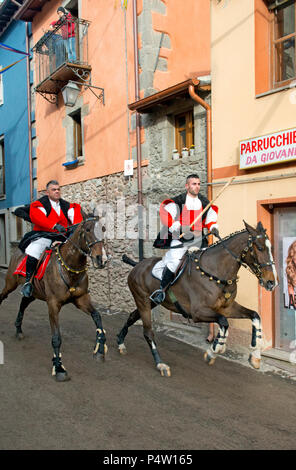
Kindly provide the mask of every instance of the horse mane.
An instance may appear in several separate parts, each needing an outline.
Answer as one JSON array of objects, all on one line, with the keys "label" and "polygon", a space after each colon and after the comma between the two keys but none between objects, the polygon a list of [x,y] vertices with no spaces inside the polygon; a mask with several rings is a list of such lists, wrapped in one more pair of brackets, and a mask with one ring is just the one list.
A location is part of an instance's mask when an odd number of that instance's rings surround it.
[{"label": "horse mane", "polygon": [[219,240],[212,244],[207,247],[206,250],[210,250],[210,249],[220,245],[221,244],[225,241],[226,241],[232,238],[237,235],[248,231],[246,229],[242,229],[242,230],[234,232],[231,233],[220,240]]}]

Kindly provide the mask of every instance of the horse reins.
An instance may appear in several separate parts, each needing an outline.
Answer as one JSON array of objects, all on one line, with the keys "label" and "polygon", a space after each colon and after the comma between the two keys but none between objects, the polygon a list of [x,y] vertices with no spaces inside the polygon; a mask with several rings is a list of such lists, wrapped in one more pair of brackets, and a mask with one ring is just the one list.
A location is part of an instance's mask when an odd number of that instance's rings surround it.
[{"label": "horse reins", "polygon": [[[219,235],[217,237],[225,250],[238,262],[240,266],[242,266],[253,274],[261,281],[262,279],[262,273],[261,268],[268,267],[274,265],[274,262],[270,262],[262,264],[256,262],[254,253],[253,248],[254,243],[259,251],[264,251],[261,247],[256,244],[256,240],[262,238],[267,239],[266,233],[254,236],[249,233],[248,240],[248,245],[243,250],[239,257],[232,252],[225,244],[223,239]],[[249,251],[252,258],[254,269],[248,266],[243,259],[244,259]],[[232,237],[230,236],[228,239]]]},{"label": "horse reins", "polygon": [[[59,246],[56,246],[55,250],[59,262],[58,264],[59,270],[61,277],[65,284],[71,292],[75,291],[76,287],[72,286],[72,288],[65,279],[62,272],[62,267],[66,269],[68,272],[78,274],[85,273],[88,269],[86,265],[82,270],[76,269],[78,268],[73,268],[67,265],[60,252]],[[59,234],[63,236],[68,241],[85,257],[91,252],[91,247],[98,243],[102,242],[102,240],[97,239],[93,242],[89,243],[86,238],[84,230],[79,233],[79,242],[83,236],[87,247],[87,251],[85,251],[75,244],[71,239],[66,237],[63,233],[59,232]],[[83,228],[84,224],[89,221],[98,220],[94,217],[90,217],[83,222],[82,227]],[[72,227],[80,225],[81,223],[70,226]],[[77,285],[80,280],[80,277],[75,284]]]},{"label": "horse reins", "polygon": [[[90,248],[96,244],[102,242],[102,240],[96,239],[94,242],[88,243],[86,239],[84,231],[79,233],[79,240],[83,237],[86,244],[87,248],[88,251],[84,251],[69,238],[61,232],[57,232],[58,234],[62,236],[74,246],[81,254],[85,256],[89,255],[90,251]],[[97,220],[97,218],[95,217],[90,217],[83,221],[82,227],[83,227],[85,223],[90,221]],[[80,221],[80,223],[72,225],[71,228],[78,226],[82,223]]]}]

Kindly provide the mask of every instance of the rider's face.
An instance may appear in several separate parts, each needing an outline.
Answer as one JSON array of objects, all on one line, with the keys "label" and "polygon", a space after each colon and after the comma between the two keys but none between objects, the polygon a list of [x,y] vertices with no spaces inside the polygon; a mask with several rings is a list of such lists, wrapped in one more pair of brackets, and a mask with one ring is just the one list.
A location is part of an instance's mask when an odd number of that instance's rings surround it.
[{"label": "rider's face", "polygon": [[198,178],[190,178],[186,184],[185,187],[187,191],[187,193],[193,196],[197,196],[200,190],[200,179]]},{"label": "rider's face", "polygon": [[60,199],[61,195],[61,191],[59,186],[57,185],[49,185],[49,186],[46,192],[49,198],[54,201],[56,202]]}]

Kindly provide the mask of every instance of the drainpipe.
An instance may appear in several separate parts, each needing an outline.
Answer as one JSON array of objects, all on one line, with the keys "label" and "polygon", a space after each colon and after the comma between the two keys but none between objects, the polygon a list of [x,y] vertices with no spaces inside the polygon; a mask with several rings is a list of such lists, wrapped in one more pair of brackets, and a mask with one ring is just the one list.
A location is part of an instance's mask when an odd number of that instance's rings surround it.
[{"label": "drainpipe", "polygon": [[[27,64],[27,97],[28,119],[28,138],[29,160],[29,168],[30,190],[30,203],[33,199],[33,179],[32,156],[32,135],[31,112],[31,99],[30,76],[30,58],[28,54],[26,60]],[[29,39],[29,26],[26,21],[26,53],[30,54]]]},{"label": "drainpipe", "polygon": [[[136,141],[137,163],[137,183],[138,189],[138,222],[139,244],[139,260],[141,261],[143,258],[143,246],[142,231],[143,219],[143,205],[142,182],[142,173],[141,169],[142,157],[141,153],[140,130],[140,115],[136,110]],[[140,98],[139,73],[138,43],[138,36],[137,13],[137,0],[133,0],[133,30],[134,52],[134,66],[135,88],[135,99],[137,102]]]},{"label": "drainpipe", "polygon": [[189,93],[192,99],[202,106],[206,110],[207,132],[207,195],[209,200],[212,201],[212,125],[211,106],[198,95],[196,94],[194,85],[195,87],[201,82],[197,79],[192,79],[193,84],[189,84]]}]

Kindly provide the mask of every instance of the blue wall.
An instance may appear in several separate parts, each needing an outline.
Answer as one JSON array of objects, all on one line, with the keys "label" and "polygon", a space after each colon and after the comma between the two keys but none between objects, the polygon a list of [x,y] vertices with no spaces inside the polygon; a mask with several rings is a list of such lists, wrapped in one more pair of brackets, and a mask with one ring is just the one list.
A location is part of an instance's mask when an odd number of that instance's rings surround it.
[{"label": "blue wall", "polygon": [[[28,203],[30,202],[29,148],[27,86],[27,61],[25,59],[2,74],[3,80],[3,88],[4,104],[0,106],[0,135],[4,134],[5,156],[5,184],[6,200],[0,200],[0,209],[7,208]],[[26,50],[26,22],[18,21],[12,23],[10,26],[0,38],[0,42],[25,52]],[[12,52],[0,48],[0,64],[3,67],[7,66],[23,57],[22,55]]]}]

